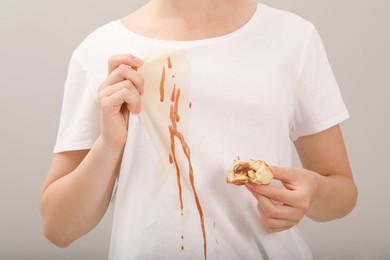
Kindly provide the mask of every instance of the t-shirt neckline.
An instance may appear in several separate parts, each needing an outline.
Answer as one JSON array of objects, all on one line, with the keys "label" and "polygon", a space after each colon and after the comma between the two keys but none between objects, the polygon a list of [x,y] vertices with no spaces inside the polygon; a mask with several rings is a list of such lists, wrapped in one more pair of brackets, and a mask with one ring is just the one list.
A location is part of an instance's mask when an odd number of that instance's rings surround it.
[{"label": "t-shirt neckline", "polygon": [[224,35],[204,39],[183,41],[177,40],[167,40],[150,37],[142,35],[131,30],[122,23],[120,19],[114,20],[113,24],[121,33],[125,35],[129,38],[147,44],[155,44],[167,46],[171,45],[178,46],[182,46],[204,44],[208,44],[222,42],[226,41],[230,39],[235,38],[247,31],[250,30],[263,15],[267,6],[264,4],[258,3],[255,11],[249,20],[244,24],[236,30],[231,32]]}]

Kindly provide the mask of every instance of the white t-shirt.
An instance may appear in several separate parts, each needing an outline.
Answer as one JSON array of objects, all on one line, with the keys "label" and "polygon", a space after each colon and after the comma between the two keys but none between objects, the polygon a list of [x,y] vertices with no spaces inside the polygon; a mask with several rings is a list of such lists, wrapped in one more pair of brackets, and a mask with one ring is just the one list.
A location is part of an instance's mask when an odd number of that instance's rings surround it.
[{"label": "white t-shirt", "polygon": [[145,77],[145,94],[142,98],[143,110],[139,116],[131,115],[129,129],[114,201],[115,207],[109,259],[204,259],[206,254],[208,259],[311,259],[311,253],[297,227],[281,232],[267,235],[257,221],[256,199],[245,188],[227,184],[226,177],[236,155],[244,159],[261,159],[272,165],[291,166],[291,141],[303,136],[319,132],[339,123],[349,117],[330,66],[319,34],[311,23],[290,13],[259,4],[256,12],[248,22],[235,32],[220,37],[194,41],[170,41],[147,38],[130,31],[118,20],[106,24],[89,35],[73,53],[66,82],[61,120],[55,152],[91,148],[99,134],[99,108],[97,100],[98,85],[106,78],[108,59],[111,55],[129,53],[143,59],[145,63],[139,71]]}]

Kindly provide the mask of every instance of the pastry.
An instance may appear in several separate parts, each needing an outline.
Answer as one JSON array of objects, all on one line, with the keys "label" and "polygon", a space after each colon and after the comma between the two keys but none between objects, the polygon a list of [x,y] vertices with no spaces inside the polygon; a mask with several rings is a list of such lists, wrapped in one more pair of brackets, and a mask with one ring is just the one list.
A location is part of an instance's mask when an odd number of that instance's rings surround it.
[{"label": "pastry", "polygon": [[234,161],[234,166],[229,172],[227,179],[227,183],[232,184],[238,185],[242,185],[249,181],[256,184],[269,184],[273,178],[272,170],[270,166],[264,162],[260,160],[250,160],[245,162],[240,160],[240,157],[237,157]]}]

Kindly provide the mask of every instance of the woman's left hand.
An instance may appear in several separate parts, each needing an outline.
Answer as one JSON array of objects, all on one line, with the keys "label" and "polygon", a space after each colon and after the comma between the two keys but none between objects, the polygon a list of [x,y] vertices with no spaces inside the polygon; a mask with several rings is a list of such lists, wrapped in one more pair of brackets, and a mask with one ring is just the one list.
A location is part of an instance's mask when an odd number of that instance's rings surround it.
[{"label": "woman's left hand", "polygon": [[318,174],[308,170],[295,168],[277,167],[272,167],[275,180],[280,180],[284,187],[285,188],[281,188],[270,185],[259,185],[251,183],[246,184],[247,189],[252,192],[252,193],[258,202],[257,207],[259,214],[259,221],[266,232],[272,233],[286,230],[298,224],[304,216],[313,201],[316,191],[316,182],[315,178]]}]

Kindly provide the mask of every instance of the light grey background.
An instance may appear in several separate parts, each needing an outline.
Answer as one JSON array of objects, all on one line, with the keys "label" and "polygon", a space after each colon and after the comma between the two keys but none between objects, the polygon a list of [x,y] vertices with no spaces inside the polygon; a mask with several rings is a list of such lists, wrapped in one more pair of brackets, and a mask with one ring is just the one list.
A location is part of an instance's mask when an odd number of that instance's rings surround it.
[{"label": "light grey background", "polygon": [[[141,5],[144,1],[117,0],[105,1],[98,0],[66,1],[42,0],[0,0],[0,164],[1,168],[0,191],[0,259],[107,259],[109,243],[111,214],[110,211],[97,228],[65,250],[58,249],[45,240],[41,232],[39,210],[39,193],[48,168],[58,126],[63,86],[71,53],[81,40],[95,28],[113,19],[120,18]],[[316,259],[390,259],[390,188],[390,172],[387,164],[390,160],[390,101],[390,19],[388,13],[390,9],[390,0],[330,0],[326,1],[304,0],[289,1],[275,0],[262,0],[265,4],[294,12],[313,22],[321,33],[334,71],[352,118],[342,125],[346,142],[359,191],[359,199],[356,209],[347,217],[341,220],[325,223],[316,223],[305,219],[301,226]]]}]

